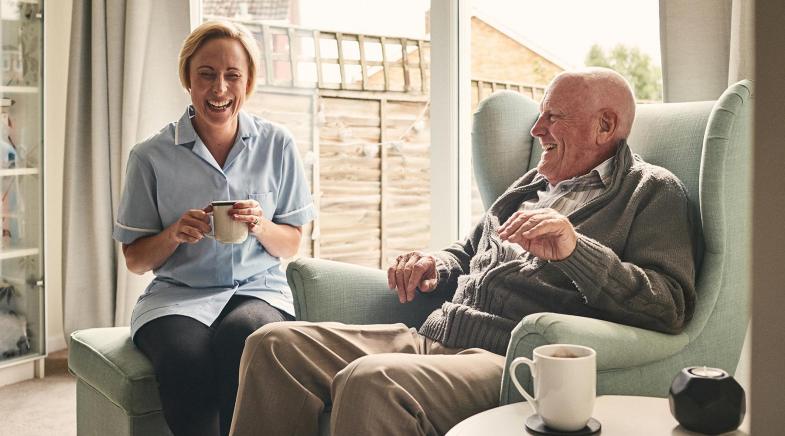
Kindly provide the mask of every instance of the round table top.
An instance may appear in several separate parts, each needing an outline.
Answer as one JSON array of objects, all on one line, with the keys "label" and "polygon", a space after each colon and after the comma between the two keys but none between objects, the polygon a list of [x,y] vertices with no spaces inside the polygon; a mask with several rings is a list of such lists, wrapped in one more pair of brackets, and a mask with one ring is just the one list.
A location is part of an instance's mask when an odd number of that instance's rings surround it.
[{"label": "round table top", "polygon": [[[601,436],[628,435],[668,435],[677,436],[698,435],[681,427],[671,414],[667,398],[628,396],[599,396],[595,402],[594,416],[602,425]],[[446,436],[473,436],[477,435],[512,436],[530,435],[525,428],[525,421],[534,412],[527,402],[520,402],[491,409],[468,418],[457,425],[448,432]],[[749,414],[748,412],[739,430],[724,434],[728,436],[747,436],[749,431]]]}]

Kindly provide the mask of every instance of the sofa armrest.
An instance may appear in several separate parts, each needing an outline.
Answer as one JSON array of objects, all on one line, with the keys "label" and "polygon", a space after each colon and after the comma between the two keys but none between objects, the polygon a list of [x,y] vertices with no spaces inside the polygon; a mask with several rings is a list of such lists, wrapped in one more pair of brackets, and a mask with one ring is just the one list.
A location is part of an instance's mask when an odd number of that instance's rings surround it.
[{"label": "sofa armrest", "polygon": [[319,259],[302,258],[288,264],[286,276],[294,296],[294,303],[297,319],[317,322],[322,321],[335,321],[352,324],[404,323],[411,327],[419,327],[428,315],[445,301],[436,295],[419,293],[411,303],[402,304],[398,301],[397,294],[388,288],[386,273],[380,270],[350,264]]},{"label": "sofa armrest", "polygon": [[[642,366],[671,357],[684,349],[689,342],[689,337],[684,333],[673,335],[638,328],[602,320],[577,316],[545,312],[526,316],[513,331],[507,352],[504,373],[502,380],[501,403],[506,404],[523,400],[521,396],[510,381],[509,367],[513,359],[521,356],[532,357],[533,349],[541,345],[560,343],[581,345],[593,348],[597,353],[597,366],[598,376],[605,372]],[[518,379],[528,390],[532,388],[528,367],[521,365],[517,373]]]}]

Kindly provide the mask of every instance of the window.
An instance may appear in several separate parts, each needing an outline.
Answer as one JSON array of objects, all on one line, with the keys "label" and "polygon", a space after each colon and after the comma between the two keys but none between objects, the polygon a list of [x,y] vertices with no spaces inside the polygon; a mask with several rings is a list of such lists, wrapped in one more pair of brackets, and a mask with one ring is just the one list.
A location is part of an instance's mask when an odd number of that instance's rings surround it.
[{"label": "window", "polygon": [[319,218],[305,230],[300,255],[318,257],[384,269],[400,253],[430,246],[430,168],[430,39],[429,18],[430,0],[336,0],[328,2],[317,0],[202,0],[203,20],[218,18],[241,22],[255,35],[262,53],[257,92],[244,106],[248,112],[286,126],[293,134],[310,180]]}]

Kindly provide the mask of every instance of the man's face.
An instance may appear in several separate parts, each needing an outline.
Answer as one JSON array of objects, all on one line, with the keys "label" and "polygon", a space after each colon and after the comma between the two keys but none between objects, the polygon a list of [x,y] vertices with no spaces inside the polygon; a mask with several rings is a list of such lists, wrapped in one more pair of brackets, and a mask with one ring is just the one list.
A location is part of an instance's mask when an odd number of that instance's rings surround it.
[{"label": "man's face", "polygon": [[196,52],[190,60],[189,70],[191,86],[190,92],[192,103],[195,109],[197,122],[205,127],[210,126],[214,128],[226,127],[230,123],[236,123],[236,118],[245,100],[249,75],[248,56],[239,41],[227,38],[208,40]]},{"label": "man's face", "polygon": [[585,174],[602,162],[606,149],[597,144],[598,114],[591,111],[592,101],[590,93],[579,81],[568,79],[562,79],[553,83],[546,93],[540,107],[540,115],[530,132],[532,136],[539,138],[543,151],[537,170],[553,185],[565,180]]}]

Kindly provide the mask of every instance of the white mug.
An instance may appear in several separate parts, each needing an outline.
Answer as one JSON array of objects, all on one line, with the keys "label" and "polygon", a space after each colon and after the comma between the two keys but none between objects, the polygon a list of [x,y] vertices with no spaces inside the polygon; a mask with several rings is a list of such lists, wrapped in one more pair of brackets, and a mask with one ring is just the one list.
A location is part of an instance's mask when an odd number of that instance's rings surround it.
[{"label": "white mug", "polygon": [[[533,361],[525,357],[515,358],[510,367],[510,373],[513,383],[541,418],[545,425],[551,429],[563,431],[576,431],[582,429],[592,416],[596,394],[596,352],[591,348],[583,346],[566,344],[553,344],[536,347],[533,352]],[[530,367],[534,388],[534,396],[530,395],[520,384],[516,376],[516,368],[523,363]]]},{"label": "white mug", "polygon": [[228,213],[237,201],[213,201],[211,204],[213,208],[213,212],[211,216],[211,232],[205,235],[223,243],[236,244],[244,242],[248,235],[248,228],[246,223],[233,220]]}]

